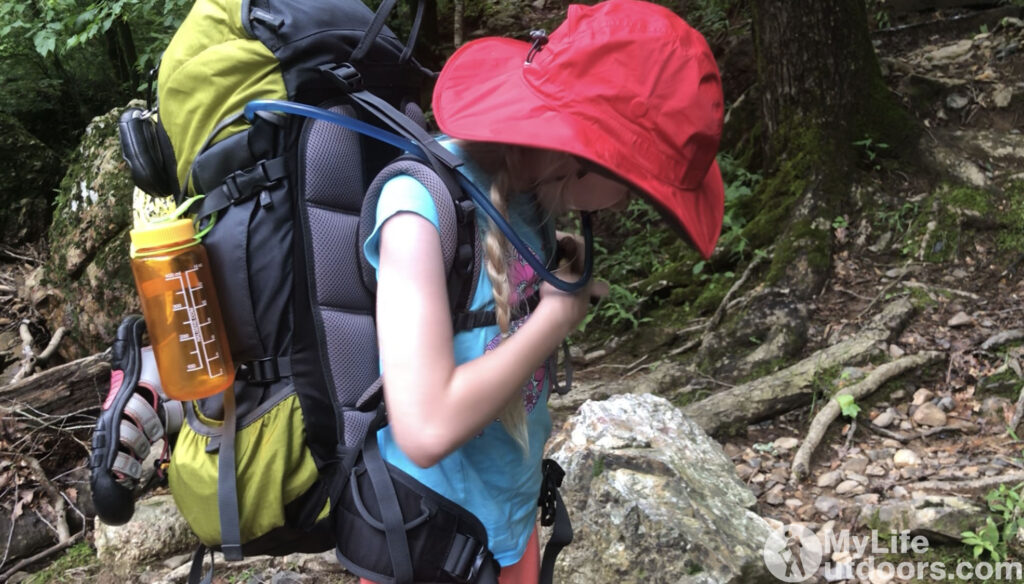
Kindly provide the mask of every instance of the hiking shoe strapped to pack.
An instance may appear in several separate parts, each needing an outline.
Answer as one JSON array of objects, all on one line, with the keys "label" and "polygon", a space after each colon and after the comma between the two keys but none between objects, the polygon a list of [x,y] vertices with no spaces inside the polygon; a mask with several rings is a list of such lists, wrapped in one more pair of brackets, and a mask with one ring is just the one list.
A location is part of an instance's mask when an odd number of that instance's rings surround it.
[{"label": "hiking shoe strapped to pack", "polygon": [[105,524],[116,525],[126,523],[133,515],[135,498],[143,473],[143,463],[149,455],[153,444],[163,438],[165,445],[161,460],[169,458],[170,437],[178,433],[183,419],[182,402],[168,400],[163,396],[154,358],[150,347],[141,346],[146,324],[140,316],[134,315],[125,318],[119,327],[112,347],[111,368],[111,386],[95,428],[92,441],[92,453],[89,461],[93,501],[98,515]]}]

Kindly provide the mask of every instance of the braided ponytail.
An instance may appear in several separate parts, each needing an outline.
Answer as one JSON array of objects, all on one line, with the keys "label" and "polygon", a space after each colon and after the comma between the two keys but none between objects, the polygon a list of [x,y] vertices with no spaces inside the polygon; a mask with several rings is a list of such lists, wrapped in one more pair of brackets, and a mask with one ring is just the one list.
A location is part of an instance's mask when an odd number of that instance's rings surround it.
[{"label": "braided ponytail", "polygon": [[[546,157],[536,155],[539,151],[522,147],[491,143],[468,142],[461,144],[468,156],[493,178],[489,194],[491,202],[504,218],[508,220],[508,198],[511,193],[523,192],[536,186],[539,178],[527,172],[527,159],[531,154],[534,165],[543,160],[543,175],[554,174],[557,168],[564,165],[566,155],[554,153]],[[500,229],[492,222],[486,232],[483,243],[485,268],[491,283],[497,323],[503,340],[511,333],[511,285],[509,279],[509,242]],[[504,406],[499,416],[504,428],[520,446],[524,453],[528,452],[529,438],[526,423],[526,412],[521,392],[516,392]],[[557,201],[564,190],[564,180],[557,180],[552,189],[548,188],[541,198],[543,202]]]}]

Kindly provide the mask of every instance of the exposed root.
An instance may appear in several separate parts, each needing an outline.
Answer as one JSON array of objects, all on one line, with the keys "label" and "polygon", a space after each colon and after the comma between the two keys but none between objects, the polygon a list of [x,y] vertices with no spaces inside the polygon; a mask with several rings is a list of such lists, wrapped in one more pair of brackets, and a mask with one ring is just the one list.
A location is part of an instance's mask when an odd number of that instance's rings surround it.
[{"label": "exposed root", "polygon": [[807,478],[811,456],[821,441],[828,427],[841,414],[841,408],[835,398],[841,395],[851,395],[856,401],[874,392],[888,380],[912,369],[933,363],[944,357],[944,353],[929,351],[903,357],[878,367],[858,383],[841,389],[825,404],[812,421],[806,437],[793,458],[791,469],[793,480],[800,481]]}]

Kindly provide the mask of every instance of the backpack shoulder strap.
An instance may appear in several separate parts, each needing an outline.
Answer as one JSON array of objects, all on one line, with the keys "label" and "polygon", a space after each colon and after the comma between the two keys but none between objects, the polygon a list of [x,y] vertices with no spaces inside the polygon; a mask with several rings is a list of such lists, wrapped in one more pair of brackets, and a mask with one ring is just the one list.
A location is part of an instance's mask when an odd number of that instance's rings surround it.
[{"label": "backpack shoulder strap", "polygon": [[[431,197],[437,210],[440,230],[442,253],[447,274],[447,284],[452,315],[457,323],[460,315],[467,313],[479,278],[479,264],[477,260],[481,255],[481,244],[476,227],[474,204],[461,191],[453,193],[433,169],[420,159],[408,155],[399,158],[384,168],[371,183],[365,198],[360,220],[359,241],[364,243],[375,225],[377,203],[384,185],[391,179],[401,175],[409,175],[425,186]],[[362,275],[367,288],[376,292],[376,280],[374,268],[361,256]]]}]

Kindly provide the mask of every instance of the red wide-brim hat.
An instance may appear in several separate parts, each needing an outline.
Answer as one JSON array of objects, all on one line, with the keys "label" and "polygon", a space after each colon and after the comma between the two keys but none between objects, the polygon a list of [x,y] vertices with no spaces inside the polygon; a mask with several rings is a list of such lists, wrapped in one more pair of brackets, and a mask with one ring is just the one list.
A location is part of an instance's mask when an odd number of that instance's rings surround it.
[{"label": "red wide-brim hat", "polygon": [[715,60],[703,36],[667,8],[637,0],[610,0],[593,6],[569,5],[567,20],[550,35],[549,42],[531,55],[531,43],[502,38],[485,38],[469,42],[456,51],[441,71],[433,96],[433,112],[441,131],[458,139],[507,143],[568,152],[603,166],[634,186],[705,258],[710,257],[721,230],[724,205],[724,187],[715,156],[721,136],[724,110],[720,76]]}]

